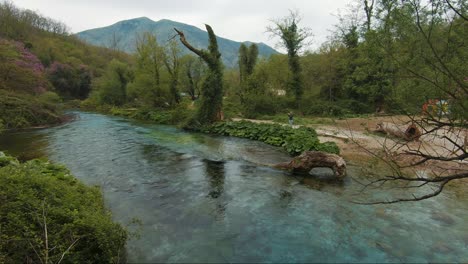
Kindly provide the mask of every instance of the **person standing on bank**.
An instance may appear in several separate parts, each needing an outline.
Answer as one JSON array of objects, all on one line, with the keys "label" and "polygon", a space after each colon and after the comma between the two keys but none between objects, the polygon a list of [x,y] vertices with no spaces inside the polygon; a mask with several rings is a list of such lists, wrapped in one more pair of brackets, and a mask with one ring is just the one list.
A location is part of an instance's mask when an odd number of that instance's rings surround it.
[{"label": "person standing on bank", "polygon": [[288,113],[289,124],[292,126],[293,124],[293,113],[291,112]]}]

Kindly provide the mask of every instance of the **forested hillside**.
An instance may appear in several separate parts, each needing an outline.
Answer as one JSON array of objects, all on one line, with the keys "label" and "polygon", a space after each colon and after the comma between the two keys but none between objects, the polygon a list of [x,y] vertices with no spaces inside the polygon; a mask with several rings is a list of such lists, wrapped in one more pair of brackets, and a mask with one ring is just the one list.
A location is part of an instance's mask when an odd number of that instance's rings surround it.
[{"label": "forested hillside", "polygon": [[1,2],[0,8],[0,126],[6,128],[19,128],[60,122],[60,115],[58,111],[59,104],[64,99],[85,99],[90,92],[92,79],[101,75],[105,66],[114,58],[130,63],[132,59],[125,54],[102,48],[90,46],[70,35],[66,25],[28,10],[19,9],[9,2]]}]

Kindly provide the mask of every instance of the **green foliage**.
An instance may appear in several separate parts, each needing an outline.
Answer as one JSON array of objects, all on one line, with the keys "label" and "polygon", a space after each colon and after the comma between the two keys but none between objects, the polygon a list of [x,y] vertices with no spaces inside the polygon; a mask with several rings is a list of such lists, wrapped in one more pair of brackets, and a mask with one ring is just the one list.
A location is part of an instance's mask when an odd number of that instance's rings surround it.
[{"label": "green foliage", "polygon": [[287,49],[289,68],[292,74],[289,80],[288,85],[293,92],[296,100],[296,107],[300,107],[299,106],[304,90],[302,76],[301,72],[302,68],[299,59],[299,53],[306,43],[306,39],[310,37],[312,32],[307,28],[299,28],[298,24],[300,23],[301,19],[298,12],[290,11],[290,15],[273,22],[274,22],[274,26],[266,28],[270,33],[281,38],[281,45]]},{"label": "green foliage", "polygon": [[190,96],[192,100],[196,100],[200,95],[201,91],[200,92],[200,87],[203,81],[203,77],[207,70],[207,66],[203,62],[202,60],[191,55],[186,55],[181,58],[181,70],[182,74],[181,78],[181,84],[185,92]]},{"label": "green foliage", "polygon": [[330,102],[321,100],[314,100],[312,101],[306,101],[301,104],[301,109],[303,113],[307,115],[320,116],[334,116],[332,117],[342,116],[348,113],[350,111],[334,102]]},{"label": "green foliage", "polygon": [[130,108],[112,107],[109,109],[100,109],[104,112],[107,112],[113,115],[121,116],[135,119],[145,121],[150,121],[154,123],[160,124],[175,125],[181,125],[187,122],[189,118],[191,118],[193,114],[193,111],[189,109],[189,101],[183,101],[174,108],[170,109],[157,109],[150,107]]},{"label": "green foliage", "polygon": [[13,128],[22,128],[47,124],[52,124],[60,122],[59,114],[56,107],[41,96],[38,98],[31,95],[18,93],[8,92],[0,89],[0,123],[2,123],[4,128],[10,129]]},{"label": "green foliage", "polygon": [[319,143],[316,132],[311,128],[306,127],[292,128],[293,127],[274,124],[258,124],[245,121],[240,122],[222,122],[207,126],[202,129],[203,132],[245,138],[253,140],[258,140],[274,146],[279,146],[284,148],[290,155],[298,155],[304,151],[309,150],[316,150],[339,154],[339,148],[333,142]]},{"label": "green foliage", "polygon": [[137,53],[135,54],[136,60],[135,78],[128,86],[129,99],[133,100],[137,100],[139,104],[143,104],[147,106],[161,107],[166,102],[169,100],[169,96],[162,86],[162,68],[164,64],[164,59],[165,55],[163,47],[160,46],[155,36],[148,32],[146,32],[142,35],[137,37],[137,42],[136,47]]},{"label": "green foliage", "polygon": [[251,96],[245,99],[242,110],[243,116],[247,118],[257,118],[263,115],[274,115],[278,113],[285,113],[289,106],[294,105],[294,103],[286,97],[275,96],[270,94],[270,96]]},{"label": "green foliage", "polygon": [[258,55],[258,48],[256,44],[252,44],[248,47],[242,43],[239,49],[239,75],[240,81],[238,94],[242,103],[244,104],[246,99],[257,94],[264,89],[258,87],[261,80],[251,75],[253,75]]},{"label": "green foliage", "polygon": [[44,67],[39,60],[36,55],[26,48],[23,43],[11,41],[0,38],[0,89],[29,93],[39,94],[47,90],[51,86],[46,77]]},{"label": "green foliage", "polygon": [[241,44],[240,48],[239,49],[239,59],[238,63],[239,65],[240,77],[241,83],[249,76],[254,72],[254,69],[257,61],[258,55],[258,48],[256,44],[251,44],[248,48],[245,44]]},{"label": "green foliage", "polygon": [[76,68],[71,65],[54,62],[47,71],[48,73],[48,77],[57,92],[63,96],[69,98],[74,98],[85,99],[88,95],[90,91],[91,87],[91,73],[87,67],[83,65]]},{"label": "green foliage", "polygon": [[190,45],[186,40],[182,33],[178,32],[181,37],[182,43],[193,52],[199,56],[208,66],[208,72],[202,86],[201,92],[200,105],[194,118],[188,122],[186,128],[189,129],[196,129],[202,125],[215,122],[221,119],[223,99],[223,65],[221,59],[221,55],[218,49],[218,45],[216,36],[210,25],[205,25],[208,33],[209,43],[208,50],[199,50]]},{"label": "green foliage", "polygon": [[37,263],[58,263],[64,253],[63,261],[67,263],[103,263],[118,262],[123,255],[127,236],[126,230],[120,225],[112,221],[109,211],[105,209],[101,192],[98,187],[88,187],[73,177],[65,167],[44,161],[36,160],[20,163],[10,157],[0,157],[0,219],[0,255],[6,263],[32,262]]},{"label": "green foliage", "polygon": [[56,105],[60,103],[62,103],[62,98],[57,94],[54,92],[49,91],[45,92],[40,95],[39,94],[38,100],[45,103]]},{"label": "green foliage", "polygon": [[164,54],[164,63],[168,72],[170,76],[170,83],[169,88],[171,95],[171,100],[172,104],[178,104],[181,99],[180,94],[178,88],[179,81],[180,63],[180,50],[175,40],[173,40],[168,43],[167,50]]},{"label": "green foliage", "polygon": [[127,95],[126,87],[128,82],[130,81],[131,75],[127,65],[121,62],[116,60],[112,60],[109,64],[104,75],[93,82],[93,88],[97,93],[98,99],[101,104],[120,105],[125,104]]}]

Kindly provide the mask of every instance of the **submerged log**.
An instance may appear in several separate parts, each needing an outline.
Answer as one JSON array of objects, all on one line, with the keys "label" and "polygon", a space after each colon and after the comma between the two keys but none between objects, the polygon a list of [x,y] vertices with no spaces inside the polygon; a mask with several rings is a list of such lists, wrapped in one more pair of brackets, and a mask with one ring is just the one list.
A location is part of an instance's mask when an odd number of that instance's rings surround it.
[{"label": "submerged log", "polygon": [[375,132],[383,132],[389,135],[390,135],[409,141],[416,140],[417,142],[422,134],[419,128],[413,123],[409,125],[397,125],[393,123],[387,122],[380,122],[382,123],[378,123]]},{"label": "submerged log", "polygon": [[297,173],[303,173],[307,174],[314,168],[318,168],[325,167],[330,168],[333,170],[335,177],[340,179],[346,177],[346,163],[343,158],[335,154],[328,153],[319,151],[304,151],[303,153],[289,162],[280,163],[275,165],[276,168],[290,170]]}]

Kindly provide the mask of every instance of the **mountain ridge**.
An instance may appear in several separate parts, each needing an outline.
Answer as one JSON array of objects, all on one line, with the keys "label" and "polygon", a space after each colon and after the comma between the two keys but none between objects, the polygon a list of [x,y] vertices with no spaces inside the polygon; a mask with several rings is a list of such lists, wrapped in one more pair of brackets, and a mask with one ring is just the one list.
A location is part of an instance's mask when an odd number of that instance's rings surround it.
[{"label": "mountain ridge", "polygon": [[[197,48],[206,49],[208,44],[208,36],[206,31],[195,26],[167,19],[163,19],[154,21],[147,17],[138,17],[119,21],[111,25],[103,27],[91,29],[79,32],[74,35],[90,44],[98,46],[109,47],[115,46],[120,50],[130,53],[135,52],[136,35],[146,32],[154,33],[160,45],[164,45],[166,41],[172,38],[176,35],[173,29],[174,27],[184,32],[187,39],[191,44]],[[249,41],[240,42],[217,36],[218,44],[219,49],[222,55],[222,60],[227,67],[236,67],[238,58],[238,49],[242,43],[248,44],[255,43],[259,49],[259,56],[266,58],[273,54],[279,53],[276,50],[262,42],[257,43]],[[181,48],[182,54],[189,54],[189,51],[179,43]]]}]

